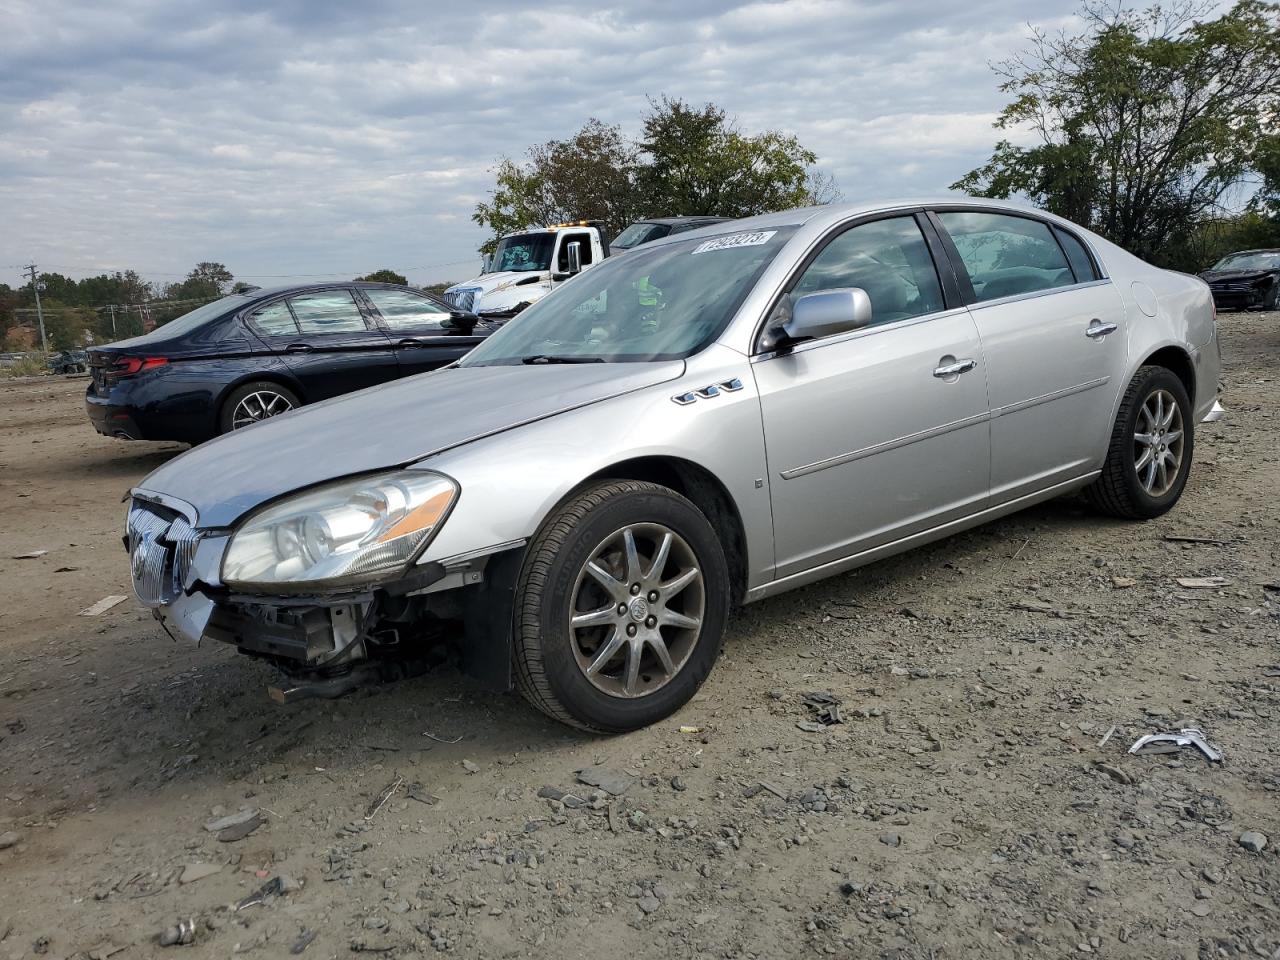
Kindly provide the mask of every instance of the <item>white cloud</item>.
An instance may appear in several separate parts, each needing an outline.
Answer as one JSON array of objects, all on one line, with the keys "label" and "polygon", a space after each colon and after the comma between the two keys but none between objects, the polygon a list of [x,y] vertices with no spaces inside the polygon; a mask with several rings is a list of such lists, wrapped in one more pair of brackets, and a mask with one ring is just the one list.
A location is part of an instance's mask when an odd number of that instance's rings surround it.
[{"label": "white cloud", "polygon": [[44,267],[75,275],[128,266],[156,279],[183,274],[198,260],[222,260],[238,275],[350,274],[388,265],[422,281],[465,274],[484,235],[469,219],[476,201],[485,197],[498,156],[518,156],[532,143],[570,134],[591,116],[637,131],[649,97],[666,93],[696,103],[714,99],[750,131],[773,127],[795,134],[819,156],[850,199],[939,192],[986,156],[997,136],[989,124],[1004,102],[986,62],[1006,56],[1025,41],[1027,19],[1052,27],[1067,22],[1076,0],[1035,0],[1021,4],[977,0],[949,11],[928,0],[795,0],[738,4],[725,0],[608,0],[594,8],[560,0],[541,4],[496,0],[480,5],[419,5],[405,0],[353,6],[342,0],[213,0],[198,6],[151,0],[65,0],[56,18],[36,0],[10,0],[0,48],[0,211],[0,265],[34,258]]}]

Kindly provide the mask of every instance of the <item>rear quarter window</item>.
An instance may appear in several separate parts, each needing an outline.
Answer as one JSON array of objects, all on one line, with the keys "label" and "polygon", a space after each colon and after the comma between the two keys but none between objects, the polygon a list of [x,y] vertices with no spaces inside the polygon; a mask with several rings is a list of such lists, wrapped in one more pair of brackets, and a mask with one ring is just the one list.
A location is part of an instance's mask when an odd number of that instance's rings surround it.
[{"label": "rear quarter window", "polygon": [[1078,282],[1083,283],[1100,279],[1100,275],[1089,253],[1081,240],[1067,231],[1054,227],[1054,233],[1066,254],[1068,260]]}]

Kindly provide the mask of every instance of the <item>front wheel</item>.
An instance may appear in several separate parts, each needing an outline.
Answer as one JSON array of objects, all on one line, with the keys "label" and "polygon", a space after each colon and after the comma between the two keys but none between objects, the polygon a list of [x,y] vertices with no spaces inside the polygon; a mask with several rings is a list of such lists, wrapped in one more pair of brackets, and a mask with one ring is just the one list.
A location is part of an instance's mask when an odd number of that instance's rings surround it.
[{"label": "front wheel", "polygon": [[692,697],[711,670],[719,650],[729,605],[729,578],[723,550],[711,524],[694,504],[668,488],[640,481],[608,481],[582,490],[545,523],[529,548],[515,603],[514,654],[517,687],[534,706],[557,720],[592,732],[617,733],[640,728],[670,715]]},{"label": "front wheel", "polygon": [[1191,465],[1194,441],[1194,426],[1191,401],[1181,380],[1169,369],[1156,366],[1142,366],[1135,375],[1122,399],[1101,474],[1086,492],[1092,503],[1104,512],[1127,519],[1150,519],[1164,514],[1177,503],[1185,486]]}]

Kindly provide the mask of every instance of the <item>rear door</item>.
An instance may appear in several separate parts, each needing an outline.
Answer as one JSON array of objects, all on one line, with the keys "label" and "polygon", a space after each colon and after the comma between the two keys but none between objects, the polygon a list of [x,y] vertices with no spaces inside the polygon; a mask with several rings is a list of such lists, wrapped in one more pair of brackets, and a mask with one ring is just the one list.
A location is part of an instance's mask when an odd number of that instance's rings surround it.
[{"label": "rear door", "polygon": [[368,301],[373,312],[393,346],[401,375],[406,376],[430,371],[453,362],[468,352],[484,338],[474,335],[476,322],[454,317],[447,306],[412,290],[389,288],[361,288],[360,292]]},{"label": "rear door", "polygon": [[986,373],[974,320],[959,302],[953,277],[940,275],[930,248],[931,228],[910,212],[837,230],[802,270],[777,308],[786,311],[799,296],[833,288],[860,287],[868,293],[873,309],[872,326],[755,357],[752,368],[759,389],[771,482],[777,578],[783,578],[971,514],[985,506],[990,483]]},{"label": "rear door", "polygon": [[249,325],[274,355],[279,356],[302,387],[305,402],[314,402],[395,379],[400,375],[399,365],[390,340],[365,313],[353,289],[348,286],[296,294],[260,307],[248,316]]},{"label": "rear door", "polygon": [[1007,501],[1078,477],[1099,467],[1107,446],[1114,406],[1127,364],[1126,320],[1121,298],[1079,237],[1035,217],[1004,212],[942,209],[932,215],[954,260],[964,296],[979,331],[986,360],[991,409],[992,502]]}]

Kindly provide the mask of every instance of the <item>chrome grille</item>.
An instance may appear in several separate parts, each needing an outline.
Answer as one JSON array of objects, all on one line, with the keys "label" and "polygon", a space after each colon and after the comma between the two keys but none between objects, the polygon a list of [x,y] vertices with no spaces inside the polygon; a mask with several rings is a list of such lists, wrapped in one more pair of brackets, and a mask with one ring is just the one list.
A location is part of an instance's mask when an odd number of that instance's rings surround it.
[{"label": "chrome grille", "polygon": [[169,603],[182,592],[193,561],[200,535],[183,517],[147,502],[134,500],[130,508],[127,524],[128,546],[131,559],[131,571],[134,590],[140,601],[155,608]]},{"label": "chrome grille", "polygon": [[445,298],[451,305],[460,310],[467,311],[472,311],[474,307],[475,301],[479,292],[479,288],[466,288],[445,293]]}]

